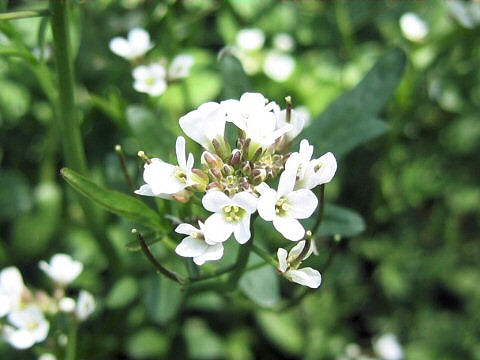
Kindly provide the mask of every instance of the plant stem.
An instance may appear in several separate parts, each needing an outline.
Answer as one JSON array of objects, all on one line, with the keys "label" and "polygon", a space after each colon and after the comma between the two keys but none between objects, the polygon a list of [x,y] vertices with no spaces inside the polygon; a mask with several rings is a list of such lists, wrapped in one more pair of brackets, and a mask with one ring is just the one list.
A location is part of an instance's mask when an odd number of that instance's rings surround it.
[{"label": "plant stem", "polygon": [[265,260],[265,262],[271,265],[276,268],[278,268],[278,264],[277,261],[272,258],[269,253],[252,243],[251,245],[250,243],[251,250],[254,252],[264,260]]},{"label": "plant stem", "polygon": [[72,318],[71,320],[70,318],[69,332],[67,345],[65,355],[65,360],[75,360],[76,356],[76,349],[77,335],[78,325],[76,319]]},{"label": "plant stem", "polygon": [[147,258],[154,266],[157,270],[168,278],[182,285],[184,284],[184,280],[180,276],[173,272],[163,267],[156,259],[150,251],[143,237],[136,229],[132,229],[132,234],[136,235],[137,238],[144,254]]},{"label": "plant stem", "polygon": [[318,193],[319,198],[320,206],[317,216],[316,221],[311,231],[313,235],[315,235],[319,228],[323,219],[324,211],[324,207],[325,203],[324,199],[325,195],[325,184],[321,184],[319,190],[319,195]]},{"label": "plant stem", "polygon": [[122,170],[125,180],[127,183],[130,189],[130,190],[132,194],[135,190],[135,186],[128,172],[125,156],[122,148],[120,144],[115,146],[115,151],[118,157]]},{"label": "plant stem", "polygon": [[0,21],[5,20],[10,20],[28,18],[37,17],[50,16],[51,12],[47,9],[40,9],[40,10],[18,11],[14,12],[10,12],[0,13]]}]

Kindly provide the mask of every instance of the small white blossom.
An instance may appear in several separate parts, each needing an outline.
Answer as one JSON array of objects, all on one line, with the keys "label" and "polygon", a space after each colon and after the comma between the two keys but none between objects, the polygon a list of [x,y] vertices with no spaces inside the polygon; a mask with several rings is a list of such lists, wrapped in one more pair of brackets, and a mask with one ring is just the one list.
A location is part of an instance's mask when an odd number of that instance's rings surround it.
[{"label": "small white blossom", "polygon": [[176,153],[178,166],[167,163],[158,158],[154,158],[144,165],[144,170],[143,177],[146,184],[142,185],[135,193],[140,195],[161,197],[162,198],[171,199],[172,195],[180,193],[187,187],[193,184],[192,171],[194,159],[191,153],[186,158],[185,139],[180,135],[176,141]]},{"label": "small white blossom", "polygon": [[277,252],[277,256],[279,264],[278,270],[282,273],[282,275],[290,281],[312,288],[318,288],[320,285],[322,280],[321,275],[318,271],[309,267],[298,269],[298,267],[303,260],[309,257],[312,251],[311,247],[303,259],[297,259],[301,253],[305,245],[306,241],[301,241],[293,247],[287,255],[287,249],[279,248]]},{"label": "small white blossom", "polygon": [[293,50],[295,45],[295,42],[293,38],[290,34],[286,33],[279,33],[274,36],[273,40],[273,44],[276,49],[280,51],[287,52],[289,52]]},{"label": "small white blossom", "polygon": [[333,154],[329,152],[316,159],[311,160],[313,153],[313,146],[309,144],[307,139],[301,140],[299,154],[300,163],[291,156],[285,165],[285,168],[296,167],[298,171],[297,174],[297,179],[295,188],[302,188],[311,189],[319,185],[329,183],[332,179],[337,169],[337,165],[336,160]]},{"label": "small white blossom", "polygon": [[166,91],[167,87],[167,83],[166,78],[167,73],[165,67],[160,64],[152,64],[150,65],[143,65],[139,66],[134,69],[132,74],[134,79],[134,89],[139,92],[146,93],[151,96],[158,96],[162,94]]},{"label": "small white blossom", "polygon": [[188,77],[190,73],[191,68],[194,63],[194,60],[192,56],[184,54],[180,54],[175,57],[172,61],[169,67],[168,72],[168,80],[175,80]]},{"label": "small white blossom", "polygon": [[81,262],[73,260],[72,257],[66,254],[57,254],[52,256],[49,264],[42,260],[39,264],[40,269],[46,273],[52,280],[60,285],[64,286],[69,284],[75,280],[79,276],[83,269],[83,265]]},{"label": "small white blossom", "polygon": [[94,298],[92,294],[87,291],[81,290],[79,294],[75,311],[76,318],[80,321],[85,321],[94,311],[96,306]]},{"label": "small white blossom", "polygon": [[277,112],[278,106],[273,102],[268,103],[267,99],[261,93],[244,93],[239,100],[227,100],[220,103],[227,113],[227,121],[233,122],[236,126],[245,132],[247,138],[250,138],[253,144],[257,144],[263,147],[267,147],[271,145],[281,136],[292,129],[292,124],[286,124],[282,127],[277,129],[277,121],[275,113]]},{"label": "small white blossom", "polygon": [[3,330],[3,335],[8,342],[14,347],[18,349],[25,349],[29,348],[35,344],[44,341],[48,335],[49,327],[48,321],[44,318],[43,314],[39,308],[33,305],[30,305],[25,308],[11,312],[8,316],[8,320],[14,327],[6,325]]},{"label": "small white blossom", "polygon": [[419,42],[423,41],[428,34],[429,30],[427,23],[420,18],[417,14],[409,12],[402,15],[400,19],[400,27],[403,35],[409,40],[415,42]]},{"label": "small white blossom", "polygon": [[41,355],[38,358],[38,360],[57,360],[56,356],[50,353],[45,353]]},{"label": "small white blossom", "polygon": [[22,293],[24,292],[25,288],[22,276],[19,270],[15,267],[9,267],[4,269],[0,273],[0,317],[7,315],[11,311],[17,309],[20,305]]},{"label": "small white blossom", "polygon": [[249,240],[251,235],[250,230],[250,216],[256,211],[257,199],[255,196],[247,192],[242,192],[235,194],[231,199],[221,191],[211,190],[202,198],[202,203],[205,209],[214,213],[207,218],[204,227],[208,234],[210,242],[220,243],[225,241],[233,234],[238,243],[243,244]]},{"label": "small white blossom", "polygon": [[268,77],[278,82],[283,82],[287,80],[293,72],[295,68],[295,61],[293,57],[289,55],[273,51],[268,53],[263,66],[263,70]]},{"label": "small white blossom", "polygon": [[291,112],[290,123],[287,122],[287,110],[282,110],[277,113],[277,126],[276,124],[277,129],[281,129],[288,124],[291,124],[291,129],[283,135],[286,143],[290,142],[298,136],[302,131],[306,123],[306,120],[302,112],[299,112],[293,108]]},{"label": "small white blossom", "polygon": [[194,262],[198,265],[202,265],[207,261],[220,259],[223,255],[223,244],[212,241],[209,237],[205,230],[205,225],[199,220],[199,229],[189,224],[180,224],[175,230],[177,233],[187,235],[177,247],[175,250],[178,255],[185,257],[192,257]]},{"label": "small white blossom", "polygon": [[254,28],[252,29],[244,29],[240,30],[237,34],[236,41],[239,48],[244,51],[253,51],[260,50],[263,46],[265,39],[264,32],[260,29]]},{"label": "small white blossom", "polygon": [[191,111],[179,119],[179,125],[185,134],[208,150],[213,150],[212,144],[212,140],[223,141],[224,132],[226,120],[225,117],[225,112],[222,106],[215,102],[208,102],[201,105],[195,110]]},{"label": "small white blossom", "polygon": [[122,57],[128,60],[132,60],[141,57],[154,46],[150,41],[150,36],[146,30],[139,28],[133,28],[128,34],[128,38],[116,37],[111,40],[109,44],[110,50],[117,55]]},{"label": "small white blossom", "polygon": [[383,335],[374,342],[374,351],[381,359],[386,360],[399,360],[403,359],[403,350],[396,337],[394,334],[389,333]]},{"label": "small white blossom", "polygon": [[[311,216],[318,204],[318,201],[315,195],[311,190],[307,189],[294,190],[297,169],[293,167],[286,168],[280,177],[278,190],[271,189],[267,184],[263,183],[256,188],[260,195],[257,206],[259,214],[264,220],[273,222],[273,226],[287,239],[293,241],[299,241],[305,234],[305,230],[298,219],[305,219]],[[295,160],[299,163],[298,154],[293,153],[290,157],[289,161]]]},{"label": "small white blossom", "polygon": [[59,301],[58,306],[61,312],[70,313],[74,311],[76,307],[76,303],[75,300],[69,297],[64,297]]}]

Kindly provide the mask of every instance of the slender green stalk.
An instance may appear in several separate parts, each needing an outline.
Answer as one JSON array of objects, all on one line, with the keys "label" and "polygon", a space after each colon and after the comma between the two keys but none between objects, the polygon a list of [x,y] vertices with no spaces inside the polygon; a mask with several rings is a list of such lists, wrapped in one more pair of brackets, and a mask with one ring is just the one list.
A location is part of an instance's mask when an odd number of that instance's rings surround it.
[{"label": "slender green stalk", "polygon": [[12,12],[0,13],[0,21],[5,20],[11,20],[36,17],[50,16],[51,14],[49,10],[47,9],[41,9],[39,10],[20,11]]},{"label": "slender green stalk", "polygon": [[125,156],[122,148],[120,144],[115,146],[115,151],[118,157],[122,170],[122,172],[131,192],[133,193],[135,189],[135,186],[130,176],[127,168]]},{"label": "slender green stalk", "polygon": [[69,325],[69,329],[68,340],[66,349],[65,354],[65,360],[75,360],[76,358],[76,348],[77,338],[78,324],[76,320],[77,319],[72,318]]},{"label": "slender green stalk", "polygon": [[319,197],[320,206],[319,211],[317,215],[316,221],[311,231],[313,235],[315,235],[319,228],[323,219],[325,200],[324,202],[325,194],[325,184],[321,184],[319,188],[319,194],[316,195]]},{"label": "slender green stalk", "polygon": [[278,268],[278,262],[271,257],[269,253],[256,245],[252,243],[250,246],[252,251],[254,252],[264,260],[265,260],[265,262],[271,265],[276,268]]}]

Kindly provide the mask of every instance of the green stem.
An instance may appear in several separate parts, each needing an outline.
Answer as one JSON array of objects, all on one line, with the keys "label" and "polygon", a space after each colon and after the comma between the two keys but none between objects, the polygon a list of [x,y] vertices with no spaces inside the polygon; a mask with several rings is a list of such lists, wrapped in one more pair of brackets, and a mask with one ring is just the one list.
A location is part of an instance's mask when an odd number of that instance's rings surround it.
[{"label": "green stem", "polygon": [[65,355],[65,360],[75,360],[76,356],[76,349],[77,335],[78,325],[76,320],[72,318],[70,323],[69,330],[68,340]]},{"label": "green stem", "polygon": [[42,9],[40,10],[19,11],[13,12],[0,13],[0,21],[5,20],[10,20],[28,18],[37,17],[50,16],[51,14],[49,10],[47,9]]},{"label": "green stem", "polygon": [[324,199],[325,195],[325,184],[321,184],[319,188],[319,194],[317,194],[319,198],[320,206],[319,211],[317,215],[316,221],[311,231],[313,235],[315,235],[319,228],[323,219],[324,211],[324,207],[325,203]]},{"label": "green stem", "polygon": [[135,186],[129,174],[126,162],[125,156],[123,150],[121,146],[117,144],[115,147],[115,150],[121,166],[122,172],[124,176],[125,180],[128,185],[131,192],[133,194],[135,190]]},{"label": "green stem", "polygon": [[268,252],[252,243],[250,246],[252,251],[256,253],[259,256],[267,263],[271,265],[276,268],[279,266],[277,261],[272,258]]}]

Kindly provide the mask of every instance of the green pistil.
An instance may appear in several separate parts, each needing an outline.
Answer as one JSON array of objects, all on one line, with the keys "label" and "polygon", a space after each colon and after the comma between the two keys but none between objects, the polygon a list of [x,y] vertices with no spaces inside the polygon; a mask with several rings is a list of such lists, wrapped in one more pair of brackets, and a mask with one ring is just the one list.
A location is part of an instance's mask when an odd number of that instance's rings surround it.
[{"label": "green pistil", "polygon": [[290,208],[292,208],[291,207],[290,203],[289,205],[286,198],[284,197],[282,197],[276,202],[275,207],[275,211],[278,216],[285,216]]},{"label": "green pistil", "polygon": [[180,182],[185,183],[187,182],[187,176],[185,172],[178,167],[177,167],[175,171],[175,178],[179,180]]},{"label": "green pistil", "polygon": [[230,222],[236,222],[240,220],[243,216],[245,214],[245,210],[242,208],[235,205],[228,205],[223,208],[224,215],[226,220]]},{"label": "green pistil", "polygon": [[204,238],[203,233],[199,232],[193,232],[190,236],[194,238],[195,239],[204,240]]}]

